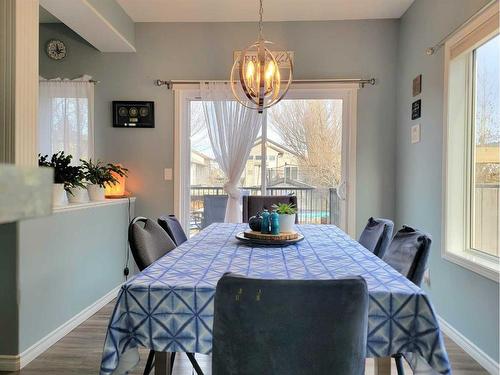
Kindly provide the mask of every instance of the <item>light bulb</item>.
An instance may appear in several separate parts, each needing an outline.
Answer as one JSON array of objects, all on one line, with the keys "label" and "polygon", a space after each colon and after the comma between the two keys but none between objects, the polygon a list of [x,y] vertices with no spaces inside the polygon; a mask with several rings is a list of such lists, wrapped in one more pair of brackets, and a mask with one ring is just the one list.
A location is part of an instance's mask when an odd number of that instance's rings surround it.
[{"label": "light bulb", "polygon": [[255,76],[255,68],[254,63],[250,60],[247,64],[246,68],[245,77],[247,85],[250,89],[253,89]]},{"label": "light bulb", "polygon": [[265,77],[266,81],[270,82],[272,79],[274,75],[275,69],[275,65],[273,61],[271,60],[270,60],[267,65],[265,73]]},{"label": "light bulb", "polygon": [[264,75],[265,87],[265,93],[266,95],[270,94],[273,90],[274,82],[275,80],[276,68],[275,64],[273,60],[270,60],[267,64]]}]

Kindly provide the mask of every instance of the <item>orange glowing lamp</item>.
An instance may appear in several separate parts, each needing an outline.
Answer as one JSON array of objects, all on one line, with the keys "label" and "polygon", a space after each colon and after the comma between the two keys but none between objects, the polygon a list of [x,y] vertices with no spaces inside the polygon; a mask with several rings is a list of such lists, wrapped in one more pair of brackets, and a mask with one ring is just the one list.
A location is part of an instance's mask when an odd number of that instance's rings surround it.
[{"label": "orange glowing lamp", "polygon": [[123,198],[128,196],[128,194],[125,189],[126,183],[126,176],[121,176],[117,173],[112,171],[111,173],[116,180],[117,181],[115,184],[107,183],[105,186],[105,194],[106,198]]}]

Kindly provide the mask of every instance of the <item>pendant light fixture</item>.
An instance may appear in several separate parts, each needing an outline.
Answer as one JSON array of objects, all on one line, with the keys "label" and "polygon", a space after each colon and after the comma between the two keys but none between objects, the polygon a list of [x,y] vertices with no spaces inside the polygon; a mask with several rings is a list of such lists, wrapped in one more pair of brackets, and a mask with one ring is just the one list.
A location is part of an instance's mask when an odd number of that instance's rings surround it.
[{"label": "pendant light fixture", "polygon": [[289,88],[292,81],[293,71],[293,64],[288,51],[281,52],[279,62],[269,49],[274,43],[264,40],[263,33],[263,1],[260,0],[259,21],[259,36],[257,41],[241,52],[239,57],[234,62],[231,72],[230,82],[233,94],[237,101],[246,107],[258,110],[259,113],[277,103],[284,97]]}]

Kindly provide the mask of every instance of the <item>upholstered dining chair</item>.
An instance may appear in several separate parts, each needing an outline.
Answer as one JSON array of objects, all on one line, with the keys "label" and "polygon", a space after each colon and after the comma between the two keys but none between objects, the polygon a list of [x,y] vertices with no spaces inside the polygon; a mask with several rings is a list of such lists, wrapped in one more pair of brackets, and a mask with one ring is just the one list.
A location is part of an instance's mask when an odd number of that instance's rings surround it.
[{"label": "upholstered dining chair", "polygon": [[[432,240],[429,235],[411,227],[405,225],[395,235],[389,247],[382,258],[387,263],[419,287],[422,282],[427,265]],[[396,364],[398,375],[404,375],[403,358],[403,354],[398,354],[394,356]]]},{"label": "upholstered dining chair", "polygon": [[359,243],[376,255],[380,258],[382,258],[391,241],[394,227],[394,223],[390,220],[381,218],[376,218],[370,217],[359,239]]},{"label": "upholstered dining chair", "polygon": [[224,222],[227,203],[228,199],[228,195],[203,195],[203,204],[204,206],[202,222],[201,224],[202,228],[206,228],[208,226],[213,223],[220,222]]},{"label": "upholstered dining chair", "polygon": [[298,375],[320,375],[332,373],[346,375],[364,375],[367,336],[368,292],[365,280],[359,277],[325,280],[276,280],[254,279],[226,273],[219,281],[216,287],[213,328],[212,373],[219,375],[273,375],[277,374]]},{"label": "upholstered dining chair", "polygon": [[[128,237],[130,248],[135,261],[140,271],[141,271],[166,254],[176,248],[176,244],[174,242],[163,228],[153,220],[143,217],[135,217],[129,225]],[[143,374],[147,375],[152,371],[154,359],[155,354],[154,350],[150,350]],[[198,375],[204,375],[196,360],[193,353],[186,353]],[[172,353],[171,362],[171,369],[174,363],[175,353]]]},{"label": "upholstered dining chair", "polygon": [[128,236],[129,242],[132,254],[138,267],[141,271],[158,259],[175,248],[176,246],[174,242],[161,226],[154,221],[144,217],[135,217],[129,225]]},{"label": "upholstered dining chair", "polygon": [[[290,203],[297,207],[297,197],[294,195],[270,195],[266,196],[243,196],[242,203],[242,220],[244,223],[248,223],[249,218],[255,215],[260,211],[265,210],[263,209],[272,210],[272,205],[279,203]],[[298,216],[296,215],[295,223],[298,224]]]},{"label": "upholstered dining chair", "polygon": [[187,241],[187,237],[180,223],[177,218],[173,215],[169,215],[167,216],[161,216],[157,221],[160,226],[166,231],[169,236],[174,242],[176,246],[179,246],[186,241]]}]

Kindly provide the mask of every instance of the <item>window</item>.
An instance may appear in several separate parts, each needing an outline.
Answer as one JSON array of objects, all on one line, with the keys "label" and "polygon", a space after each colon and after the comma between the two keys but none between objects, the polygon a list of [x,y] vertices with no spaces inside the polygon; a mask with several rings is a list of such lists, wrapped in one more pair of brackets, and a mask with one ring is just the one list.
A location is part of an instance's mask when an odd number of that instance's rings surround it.
[{"label": "window", "polygon": [[[324,89],[303,89],[290,92],[287,98],[264,113],[262,128],[255,141],[240,178],[239,187],[243,195],[296,195],[299,203],[299,222],[319,224],[332,223],[353,232],[354,224],[354,155],[348,151],[356,149],[351,144],[355,139],[350,119],[354,109],[357,88]],[[186,114],[177,125],[185,121],[185,126],[179,126],[180,143],[190,152],[181,154],[181,169],[186,170],[190,165],[190,180],[181,181],[179,190],[182,194],[177,214],[182,217],[183,223],[191,235],[208,225],[210,220],[224,221],[225,209],[217,210],[218,218],[205,214],[205,205],[216,199],[210,195],[225,195],[224,185],[227,180],[216,162],[210,141],[202,104],[196,94],[187,90],[177,95],[189,95],[185,102],[180,99],[179,113]],[[189,133],[182,134],[182,129],[189,129]],[[346,179],[350,176],[352,182],[348,185]],[[213,208],[211,214],[216,212]]]},{"label": "window", "polygon": [[471,140],[471,178],[470,182],[471,218],[471,248],[493,256],[499,257],[499,200],[500,174],[500,135],[499,88],[500,76],[499,72],[500,50],[500,36],[498,35],[473,50],[473,62],[474,70],[473,83],[474,99],[472,119]]},{"label": "window", "polygon": [[500,162],[500,43],[498,20],[498,11],[493,5],[450,39],[445,46],[446,86],[445,147],[444,179],[445,197],[443,217],[444,231],[443,256],[448,259],[494,280],[498,281],[499,270]]},{"label": "window", "polygon": [[285,180],[289,181],[292,180],[298,180],[298,167],[296,166],[285,166]]},{"label": "window", "polygon": [[49,155],[62,151],[73,156],[73,162],[78,163],[80,159],[90,159],[93,155],[94,142],[93,135],[93,109],[94,85],[86,76],[72,81],[57,79],[40,81],[39,99],[39,153]]}]

